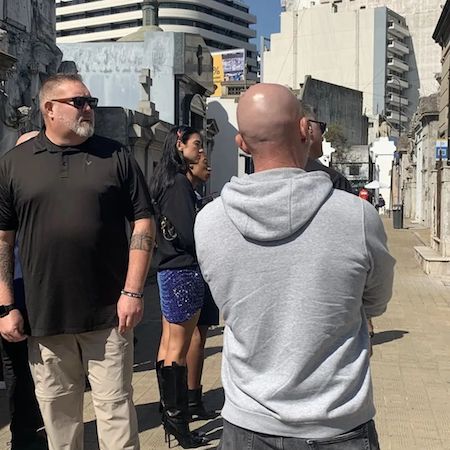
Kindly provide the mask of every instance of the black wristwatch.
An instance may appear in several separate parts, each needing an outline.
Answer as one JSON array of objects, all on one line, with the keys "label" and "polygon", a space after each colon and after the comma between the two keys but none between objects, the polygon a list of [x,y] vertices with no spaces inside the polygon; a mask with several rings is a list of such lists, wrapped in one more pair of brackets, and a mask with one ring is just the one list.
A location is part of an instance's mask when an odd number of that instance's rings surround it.
[{"label": "black wristwatch", "polygon": [[8,315],[12,310],[17,309],[17,307],[13,304],[9,304],[11,305],[0,305],[0,318],[2,318]]}]

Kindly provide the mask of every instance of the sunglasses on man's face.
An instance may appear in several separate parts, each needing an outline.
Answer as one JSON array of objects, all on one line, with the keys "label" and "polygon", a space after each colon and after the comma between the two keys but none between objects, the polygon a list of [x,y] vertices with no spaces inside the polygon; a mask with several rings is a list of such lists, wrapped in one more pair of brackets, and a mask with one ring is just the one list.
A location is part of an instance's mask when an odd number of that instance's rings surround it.
[{"label": "sunglasses on man's face", "polygon": [[318,124],[320,128],[321,134],[324,134],[327,128],[327,123],[325,122],[314,120],[309,119],[309,122],[317,123]]},{"label": "sunglasses on man's face", "polygon": [[52,101],[67,104],[72,106],[80,110],[84,109],[87,103],[91,109],[92,109],[96,108],[98,104],[98,98],[85,96],[79,96],[75,97],[69,98],[54,99],[50,101]]}]

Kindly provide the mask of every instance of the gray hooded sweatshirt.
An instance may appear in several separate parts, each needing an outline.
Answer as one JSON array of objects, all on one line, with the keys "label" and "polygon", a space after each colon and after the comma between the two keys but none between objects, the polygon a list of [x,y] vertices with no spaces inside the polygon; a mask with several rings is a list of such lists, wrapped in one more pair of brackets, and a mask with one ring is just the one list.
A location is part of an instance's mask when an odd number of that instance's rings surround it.
[{"label": "gray hooded sweatshirt", "polygon": [[307,173],[300,169],[288,168],[264,171],[240,178],[234,178],[224,187],[220,198],[206,206],[198,215],[195,227],[196,249],[201,270],[223,315],[225,323],[222,374],[225,402],[222,414],[227,421],[246,429],[271,435],[306,438],[327,438],[346,432],[373,418],[375,413],[369,364],[369,341],[366,317],[382,315],[391,296],[394,261],[386,248],[386,236],[378,213],[370,203],[346,192],[333,189],[328,174],[321,172]]}]

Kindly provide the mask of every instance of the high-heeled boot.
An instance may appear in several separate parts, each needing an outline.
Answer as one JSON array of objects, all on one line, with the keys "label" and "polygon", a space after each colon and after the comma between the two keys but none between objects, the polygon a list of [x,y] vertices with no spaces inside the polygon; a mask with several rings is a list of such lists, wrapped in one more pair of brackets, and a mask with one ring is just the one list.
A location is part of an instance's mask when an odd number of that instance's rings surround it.
[{"label": "high-heeled boot", "polygon": [[216,418],[219,415],[214,411],[206,410],[202,398],[202,385],[199,389],[188,390],[188,413],[191,420],[207,420]]},{"label": "high-heeled boot", "polygon": [[160,360],[155,363],[155,368],[157,379],[160,396],[159,407],[159,412],[161,415],[161,422],[163,418],[162,413],[163,415],[163,402],[162,404],[163,398],[163,392],[161,370],[164,365],[164,360]]},{"label": "high-heeled boot", "polygon": [[188,417],[188,399],[187,376],[187,367],[178,365],[174,361],[171,366],[165,366],[161,368],[163,416],[163,424],[165,432],[166,441],[170,447],[170,437],[173,435],[178,441],[181,447],[185,449],[190,448],[196,448],[204,445],[208,443],[208,439],[190,431]]}]

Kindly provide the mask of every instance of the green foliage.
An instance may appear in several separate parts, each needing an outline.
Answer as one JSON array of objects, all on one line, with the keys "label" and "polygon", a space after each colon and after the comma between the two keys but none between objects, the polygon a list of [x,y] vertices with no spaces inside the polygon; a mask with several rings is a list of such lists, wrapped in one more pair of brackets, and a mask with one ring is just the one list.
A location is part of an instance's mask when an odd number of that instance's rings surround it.
[{"label": "green foliage", "polygon": [[327,141],[330,142],[331,146],[336,150],[336,155],[337,160],[341,160],[344,153],[347,147],[348,140],[343,129],[342,125],[338,123],[331,123],[328,127],[326,132],[324,136]]}]

